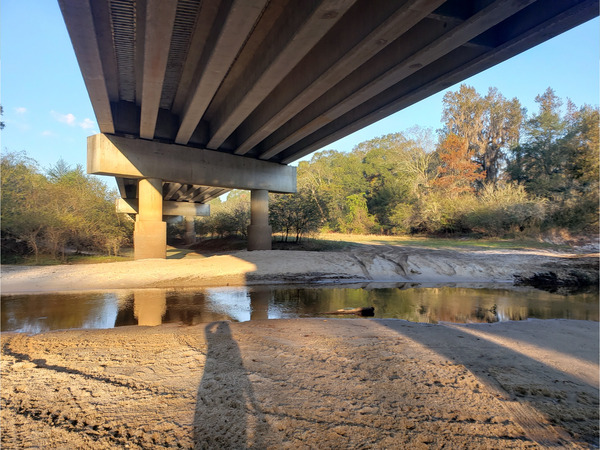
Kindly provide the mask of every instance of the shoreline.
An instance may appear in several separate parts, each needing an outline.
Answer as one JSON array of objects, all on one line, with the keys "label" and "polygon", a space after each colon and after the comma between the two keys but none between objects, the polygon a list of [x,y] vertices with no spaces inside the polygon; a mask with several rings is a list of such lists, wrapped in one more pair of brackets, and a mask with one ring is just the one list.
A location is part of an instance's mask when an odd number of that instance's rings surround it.
[{"label": "shoreline", "polygon": [[351,251],[321,252],[274,250],[270,251],[240,251],[198,258],[140,260],[114,263],[49,266],[18,266],[2,265],[1,288],[3,294],[43,292],[84,291],[114,289],[162,288],[182,288],[290,283],[340,283],[349,282],[480,283],[542,284],[549,283],[559,286],[598,285],[598,253],[585,255],[526,250],[494,251],[432,249],[383,245],[368,245]]},{"label": "shoreline", "polygon": [[[506,321],[491,324],[421,323],[398,319],[328,318],[273,319],[242,322],[219,321],[188,326],[173,324],[51,331],[34,335],[1,332],[2,447],[145,448],[180,446],[287,448],[309,447],[350,448],[417,448],[449,446],[455,448],[597,448],[599,444],[599,322],[562,319]],[[184,290],[210,286],[303,283],[343,286],[354,280],[358,283],[493,284],[514,288],[516,278],[552,273],[567,286],[574,270],[581,277],[597,277],[598,255],[555,254],[533,251],[461,251],[385,246],[367,246],[347,252],[234,252],[230,254],[177,260],[151,260],[89,265],[31,267],[2,266],[2,294],[105,291],[155,288]]]}]

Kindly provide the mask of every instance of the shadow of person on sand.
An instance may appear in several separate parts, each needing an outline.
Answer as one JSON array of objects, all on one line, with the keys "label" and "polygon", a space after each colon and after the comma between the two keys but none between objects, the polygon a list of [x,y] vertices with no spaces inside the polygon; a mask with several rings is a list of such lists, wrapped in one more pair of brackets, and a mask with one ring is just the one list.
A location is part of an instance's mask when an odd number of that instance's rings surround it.
[{"label": "shadow of person on sand", "polygon": [[264,440],[268,433],[269,428],[265,418],[256,401],[250,380],[244,367],[241,353],[227,322],[212,322],[205,327],[207,354],[203,376],[198,391],[194,421],[193,435],[195,448],[261,448],[265,446]]}]

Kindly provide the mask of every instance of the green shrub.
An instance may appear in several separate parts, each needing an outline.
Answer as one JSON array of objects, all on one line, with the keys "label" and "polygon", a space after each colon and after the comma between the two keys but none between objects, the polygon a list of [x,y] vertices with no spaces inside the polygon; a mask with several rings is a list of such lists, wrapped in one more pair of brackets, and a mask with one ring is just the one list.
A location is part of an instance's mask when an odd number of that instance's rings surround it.
[{"label": "green shrub", "polygon": [[491,236],[500,236],[510,232],[520,232],[534,228],[539,228],[546,216],[547,210],[547,200],[536,198],[529,195],[522,186],[506,183],[508,184],[499,184],[495,187],[491,185],[486,185],[479,194],[477,203],[474,209],[462,217],[464,227],[471,231]]}]

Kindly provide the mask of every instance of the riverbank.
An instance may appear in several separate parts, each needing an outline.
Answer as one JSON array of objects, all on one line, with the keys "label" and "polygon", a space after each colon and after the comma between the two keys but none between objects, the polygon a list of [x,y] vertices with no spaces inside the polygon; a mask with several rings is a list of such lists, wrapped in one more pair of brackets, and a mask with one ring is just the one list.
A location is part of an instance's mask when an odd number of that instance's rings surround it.
[{"label": "riverbank", "polygon": [[344,251],[320,252],[280,250],[268,251],[237,251],[205,257],[197,253],[192,257],[182,252],[181,259],[147,260],[112,263],[51,266],[2,266],[2,294],[116,289],[196,287],[255,284],[364,281],[381,282],[448,283],[494,282],[499,283],[550,284],[559,286],[598,285],[598,253],[585,254],[528,249],[520,250],[488,250],[466,249],[455,250],[387,245],[360,245]]},{"label": "riverbank", "polygon": [[[542,447],[591,448],[598,447],[598,322],[564,320],[534,320],[488,324],[420,324],[388,319],[324,319],[257,320],[243,323],[218,322],[188,327],[174,325],[52,332],[32,336],[2,332],[1,395],[2,447],[151,448],[170,446],[209,448],[439,448],[538,448]],[[598,255],[550,252],[541,250],[453,250],[365,244],[347,251],[329,252],[283,251],[259,252],[238,251],[219,255],[87,265],[33,267],[2,266],[2,294],[148,288],[198,287],[271,283],[373,281],[428,283],[485,282],[508,283],[536,278],[564,286],[598,277]]]},{"label": "riverbank", "polygon": [[235,323],[221,322],[190,327],[164,326],[54,332],[30,336],[2,332],[2,447],[147,448],[170,446],[209,448],[440,448],[538,448],[543,447],[590,448],[598,444],[598,323],[581,321],[555,320],[462,325],[446,324],[432,325],[393,320],[295,319]]}]

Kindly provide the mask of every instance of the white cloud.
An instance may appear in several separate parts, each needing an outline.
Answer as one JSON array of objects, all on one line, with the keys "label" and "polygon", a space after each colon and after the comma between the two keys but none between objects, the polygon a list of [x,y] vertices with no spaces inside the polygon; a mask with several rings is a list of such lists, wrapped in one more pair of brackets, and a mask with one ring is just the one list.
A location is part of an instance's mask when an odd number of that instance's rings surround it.
[{"label": "white cloud", "polygon": [[81,121],[78,121],[74,114],[70,113],[64,114],[52,110],[50,113],[55,120],[61,123],[66,124],[70,126],[76,126],[84,130],[88,130],[92,129],[96,126],[94,121],[89,118],[86,118]]},{"label": "white cloud", "polygon": [[20,115],[22,115],[26,113],[27,112],[27,108],[23,107],[16,107],[15,110],[16,113]]},{"label": "white cloud", "polygon": [[94,128],[95,124],[91,119],[87,118],[86,117],[83,121],[78,124],[82,129],[89,129]]},{"label": "white cloud", "polygon": [[76,119],[74,115],[70,113],[66,114],[59,113],[55,111],[52,110],[50,113],[54,119],[58,121],[59,122],[64,123],[68,125],[73,126],[76,124]]},{"label": "white cloud", "polygon": [[44,137],[57,137],[57,134],[54,132],[50,130],[45,130],[40,134]]}]

